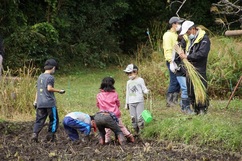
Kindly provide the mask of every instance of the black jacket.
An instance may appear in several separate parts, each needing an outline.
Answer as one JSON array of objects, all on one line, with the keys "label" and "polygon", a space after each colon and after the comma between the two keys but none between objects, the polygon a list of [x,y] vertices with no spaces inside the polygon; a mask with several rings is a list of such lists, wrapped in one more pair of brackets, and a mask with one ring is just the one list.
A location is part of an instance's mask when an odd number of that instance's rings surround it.
[{"label": "black jacket", "polygon": [[192,63],[199,73],[206,73],[207,60],[209,51],[210,51],[210,46],[211,44],[209,39],[207,35],[206,34],[202,35],[199,34],[195,40],[193,41],[195,42],[192,47],[191,47],[189,51],[189,55],[187,57],[188,61]]}]

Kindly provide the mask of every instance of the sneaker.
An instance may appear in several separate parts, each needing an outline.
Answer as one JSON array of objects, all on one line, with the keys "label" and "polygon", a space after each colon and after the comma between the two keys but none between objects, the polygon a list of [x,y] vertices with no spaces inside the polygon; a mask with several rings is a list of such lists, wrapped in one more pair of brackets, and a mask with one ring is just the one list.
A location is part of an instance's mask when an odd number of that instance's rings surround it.
[{"label": "sneaker", "polygon": [[139,127],[135,127],[137,128],[134,128],[135,132],[135,135],[139,135],[140,130]]},{"label": "sneaker", "polygon": [[48,133],[46,137],[46,141],[48,142],[51,141],[49,142],[53,142],[57,139],[56,138],[54,133]]},{"label": "sneaker", "polygon": [[121,133],[122,134],[118,134],[117,137],[118,141],[120,145],[125,145],[125,139],[123,134]]},{"label": "sneaker", "polygon": [[31,137],[31,140],[34,142],[38,142],[38,134],[37,133],[33,133]]},{"label": "sneaker", "polygon": [[111,138],[107,138],[106,136],[105,140],[105,144],[107,144],[111,143],[112,139],[111,141]]},{"label": "sneaker", "polygon": [[128,142],[134,143],[135,141],[135,140],[132,134],[128,134],[130,135],[126,136]]}]

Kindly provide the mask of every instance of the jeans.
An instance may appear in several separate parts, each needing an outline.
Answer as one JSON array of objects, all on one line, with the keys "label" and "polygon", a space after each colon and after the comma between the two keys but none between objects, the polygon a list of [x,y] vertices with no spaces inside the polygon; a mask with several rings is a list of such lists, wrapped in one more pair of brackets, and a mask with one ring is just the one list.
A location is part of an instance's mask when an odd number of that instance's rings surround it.
[{"label": "jeans", "polygon": [[170,65],[170,63],[168,62],[166,62],[167,67],[168,67],[170,79],[169,87],[167,93],[179,93],[180,91],[180,86],[175,74],[171,71],[169,67]]},{"label": "jeans", "polygon": [[111,114],[105,113],[97,113],[94,118],[95,121],[101,137],[104,138],[106,133],[105,128],[110,128],[115,134],[115,136],[119,136],[117,135],[122,134],[122,132],[116,121],[109,115]]},{"label": "jeans", "polygon": [[187,89],[186,78],[185,76],[177,76],[176,79],[177,77],[177,81],[178,81],[181,88],[181,98],[183,99],[187,99],[188,97]]}]

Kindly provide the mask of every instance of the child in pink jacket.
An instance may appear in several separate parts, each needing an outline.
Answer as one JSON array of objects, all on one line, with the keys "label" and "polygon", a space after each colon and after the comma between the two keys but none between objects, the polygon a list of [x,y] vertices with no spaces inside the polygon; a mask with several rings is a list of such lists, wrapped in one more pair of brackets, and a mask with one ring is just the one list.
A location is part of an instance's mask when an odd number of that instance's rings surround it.
[{"label": "child in pink jacket", "polygon": [[[97,95],[97,107],[98,107],[100,111],[108,111],[114,113],[118,119],[119,123],[118,124],[120,128],[127,140],[127,141],[132,142],[134,142],[134,138],[132,134],[130,133],[122,122],[121,117],[121,113],[119,108],[120,106],[120,102],[118,97],[118,93],[115,90],[114,85],[115,81],[113,78],[109,77],[105,77],[102,81],[100,88],[100,92]],[[105,143],[109,143],[111,140],[111,130],[106,128],[105,130],[106,132],[105,139]]]}]

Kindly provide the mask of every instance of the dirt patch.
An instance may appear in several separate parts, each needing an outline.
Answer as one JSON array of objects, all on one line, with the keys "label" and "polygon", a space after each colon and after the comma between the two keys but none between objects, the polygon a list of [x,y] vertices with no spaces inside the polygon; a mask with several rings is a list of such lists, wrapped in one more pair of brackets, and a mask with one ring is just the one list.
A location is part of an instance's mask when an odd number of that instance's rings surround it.
[{"label": "dirt patch", "polygon": [[143,140],[140,138],[136,138],[136,143],[129,143],[123,146],[119,146],[114,142],[108,145],[102,146],[98,144],[96,136],[92,135],[89,140],[76,142],[72,142],[68,140],[66,135],[62,126],[58,129],[56,142],[45,142],[46,126],[42,131],[40,135],[40,143],[32,143],[30,139],[34,122],[11,123],[9,122],[0,122],[0,156],[1,160],[46,160],[44,161],[52,160],[169,160],[173,161],[182,160],[204,160],[202,161],[215,160],[223,161],[227,160],[240,161],[242,160],[241,154],[226,152],[205,148],[201,148],[189,145],[174,143],[167,141],[158,142],[154,140]]}]

